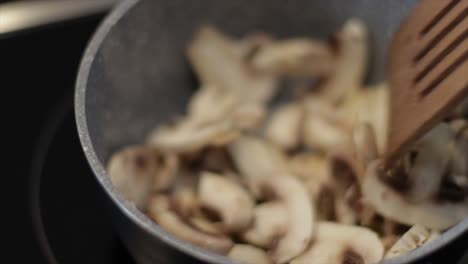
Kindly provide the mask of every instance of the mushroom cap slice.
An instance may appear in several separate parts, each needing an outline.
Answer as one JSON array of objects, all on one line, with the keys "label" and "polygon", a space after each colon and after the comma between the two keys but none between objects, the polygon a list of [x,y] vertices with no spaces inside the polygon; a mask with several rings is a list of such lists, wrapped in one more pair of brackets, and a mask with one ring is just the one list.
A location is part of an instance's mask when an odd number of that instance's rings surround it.
[{"label": "mushroom cap slice", "polygon": [[393,258],[399,256],[405,255],[417,248],[425,244],[429,239],[431,235],[431,230],[419,225],[415,225],[409,229],[388,251],[385,255],[385,258]]},{"label": "mushroom cap slice", "polygon": [[275,263],[286,263],[304,251],[311,240],[313,235],[315,214],[315,209],[312,203],[305,187],[296,177],[289,175],[280,175],[274,174],[269,176],[257,179],[253,184],[255,191],[265,197],[272,196],[283,202],[288,214],[288,227],[286,233],[279,239],[275,247],[270,252]]},{"label": "mushroom cap slice", "polygon": [[[121,192],[124,197],[129,201],[135,204],[135,206],[141,210],[144,209],[153,187],[153,183],[160,169],[160,165],[158,161],[159,155],[154,149],[144,146],[132,146],[119,151],[110,158],[107,169],[110,179],[114,187]],[[170,183],[170,179],[163,179],[166,181],[167,185]]]},{"label": "mushroom cap slice", "polygon": [[252,66],[257,70],[285,76],[320,76],[327,75],[332,69],[334,65],[334,57],[330,48],[326,43],[310,39],[306,39],[293,39],[271,42],[262,46],[254,55],[251,61]]},{"label": "mushroom cap slice", "polygon": [[367,228],[349,225],[339,224],[331,222],[319,222],[316,227],[317,229],[314,242],[310,245],[309,249],[289,263],[294,264],[334,264],[361,263],[370,264],[379,262],[382,258],[384,251],[383,245],[376,233]]},{"label": "mushroom cap slice", "polygon": [[286,150],[292,149],[298,146],[300,142],[301,136],[301,131],[303,115],[304,111],[302,105],[297,103],[291,103],[281,106],[275,110],[269,120],[265,129],[265,134],[268,139],[276,144]]},{"label": "mushroom cap slice", "polygon": [[273,264],[273,262],[269,256],[261,249],[250,245],[244,244],[235,244],[233,248],[229,252],[227,256],[232,259],[239,261],[246,264]]},{"label": "mushroom cap slice", "polygon": [[250,180],[274,174],[288,173],[287,161],[283,152],[272,143],[261,138],[247,135],[243,135],[227,146],[235,164],[241,175]]},{"label": "mushroom cap slice", "polygon": [[376,211],[383,216],[404,224],[410,225],[414,225],[418,224],[425,227],[442,230],[452,226],[468,215],[468,207],[466,201],[455,203],[443,201],[437,201],[429,200],[416,203],[410,201],[406,198],[404,193],[400,193],[396,191],[382,182],[378,176],[382,174],[381,161],[378,160],[371,163],[368,168],[362,184],[362,192],[365,202],[373,206]]},{"label": "mushroom cap slice", "polygon": [[288,212],[282,201],[272,201],[257,205],[254,209],[254,220],[252,226],[242,233],[241,237],[245,241],[256,246],[264,248],[270,248],[277,239],[284,235],[288,228]]},{"label": "mushroom cap slice", "polygon": [[293,175],[298,177],[302,180],[306,181],[310,180],[319,183],[323,183],[329,181],[331,176],[331,167],[330,160],[323,156],[315,153],[309,153],[301,153],[294,155],[289,159],[288,163],[290,170]]},{"label": "mushroom cap slice", "polygon": [[217,212],[221,218],[224,225],[227,230],[233,232],[238,232],[244,230],[250,225],[253,218],[253,213],[254,203],[253,199],[247,191],[241,186],[227,178],[217,174],[209,172],[203,172],[199,182],[198,193],[201,206]]},{"label": "mushroom cap slice", "polygon": [[149,216],[168,232],[174,235],[180,239],[189,242],[193,244],[220,254],[226,254],[232,248],[234,244],[231,239],[225,236],[217,236],[199,231],[188,225],[184,222],[181,219],[176,213],[170,210],[170,202],[169,198],[163,195],[156,195],[151,200],[148,209]]}]

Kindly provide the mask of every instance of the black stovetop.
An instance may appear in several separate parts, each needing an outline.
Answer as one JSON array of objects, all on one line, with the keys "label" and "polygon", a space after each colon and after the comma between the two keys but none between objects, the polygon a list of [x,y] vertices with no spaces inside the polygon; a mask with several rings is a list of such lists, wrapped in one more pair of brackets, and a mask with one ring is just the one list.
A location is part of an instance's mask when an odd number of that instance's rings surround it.
[{"label": "black stovetop", "polygon": [[[7,184],[4,188],[9,204],[7,208],[6,227],[11,227],[6,238],[9,244],[14,263],[88,264],[127,263],[134,263],[118,238],[107,212],[104,194],[94,179],[81,149],[77,134],[73,113],[73,92],[74,82],[81,55],[89,38],[103,16],[99,15],[57,25],[12,36],[6,39],[0,40],[0,63],[2,75],[0,85],[4,102],[14,106],[7,109],[7,118],[3,120],[7,134],[4,139],[7,153],[12,157],[7,162]],[[461,258],[468,246],[468,233],[442,251],[418,263],[424,264],[451,263],[461,263]]]}]

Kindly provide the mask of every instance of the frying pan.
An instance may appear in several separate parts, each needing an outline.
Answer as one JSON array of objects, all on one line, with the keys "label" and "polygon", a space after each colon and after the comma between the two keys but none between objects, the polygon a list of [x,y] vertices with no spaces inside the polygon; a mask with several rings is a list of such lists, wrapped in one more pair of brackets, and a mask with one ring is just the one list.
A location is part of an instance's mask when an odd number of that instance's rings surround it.
[{"label": "frying pan", "polygon": [[[175,114],[182,113],[187,100],[198,84],[184,56],[184,48],[197,28],[204,23],[214,24],[224,32],[236,36],[259,30],[272,33],[279,38],[294,36],[307,36],[322,38],[335,31],[350,17],[359,17],[368,25],[372,39],[371,64],[368,82],[373,83],[385,78],[386,51],[390,40],[401,21],[417,3],[417,0],[329,0],[325,1],[303,0],[242,0],[230,1],[208,0],[187,1],[181,0],[128,0],[120,3],[104,21],[92,39],[82,60],[76,85],[75,107],[78,130],[84,151],[99,183],[108,195],[113,215],[112,219],[124,243],[139,264],[160,263],[235,263],[229,259],[204,250],[176,238],[162,229],[145,215],[130,204],[114,189],[104,168],[111,153],[125,145],[141,143],[151,129]],[[441,235],[439,239],[406,255],[383,263],[410,263],[441,248],[468,229],[468,218]]]}]

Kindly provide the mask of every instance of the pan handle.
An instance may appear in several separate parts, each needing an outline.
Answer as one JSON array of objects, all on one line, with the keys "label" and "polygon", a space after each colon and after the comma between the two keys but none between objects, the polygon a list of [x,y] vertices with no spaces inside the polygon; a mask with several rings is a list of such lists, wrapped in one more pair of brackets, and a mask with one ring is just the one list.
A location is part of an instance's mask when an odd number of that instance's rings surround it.
[{"label": "pan handle", "polygon": [[28,1],[22,1],[3,4],[0,4],[0,36],[18,31],[72,19],[91,15],[106,11],[113,7],[119,0],[30,0]]}]

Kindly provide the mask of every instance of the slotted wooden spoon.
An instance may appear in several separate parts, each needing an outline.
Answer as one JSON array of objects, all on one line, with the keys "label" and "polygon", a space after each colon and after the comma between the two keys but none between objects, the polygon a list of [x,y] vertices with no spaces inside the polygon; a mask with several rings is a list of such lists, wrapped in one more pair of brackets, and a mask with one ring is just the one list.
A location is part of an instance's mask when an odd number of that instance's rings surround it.
[{"label": "slotted wooden spoon", "polygon": [[407,149],[408,145],[426,132],[445,117],[468,93],[468,0],[422,0],[412,13],[402,24],[394,39],[390,49],[389,74],[389,80],[391,87],[391,111],[388,150],[385,163],[387,167],[402,153]]}]

